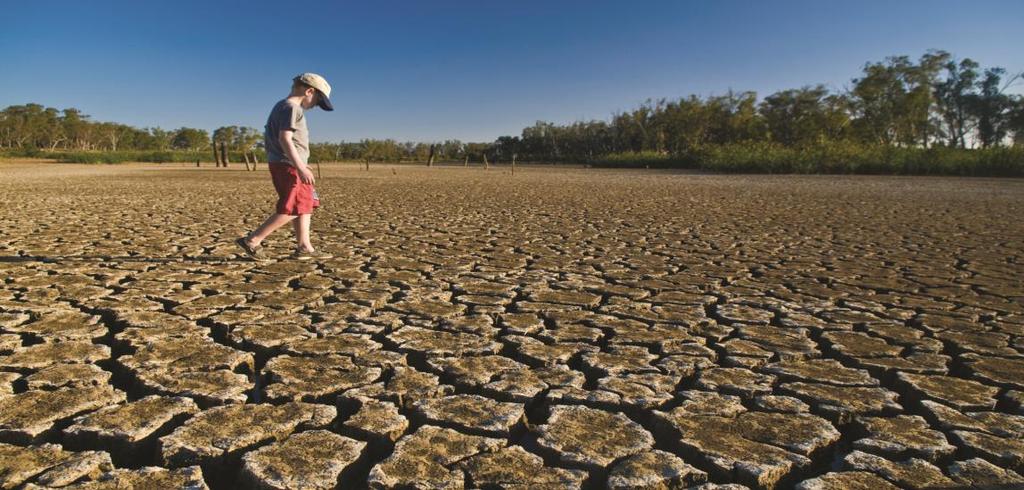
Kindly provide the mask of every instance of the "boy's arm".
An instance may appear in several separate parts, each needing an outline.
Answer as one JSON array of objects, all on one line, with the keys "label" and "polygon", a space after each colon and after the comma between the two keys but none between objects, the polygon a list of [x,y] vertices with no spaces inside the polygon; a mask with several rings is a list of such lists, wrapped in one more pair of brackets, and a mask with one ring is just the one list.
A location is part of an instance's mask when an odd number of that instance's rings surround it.
[{"label": "boy's arm", "polygon": [[306,184],[313,184],[315,180],[312,172],[300,157],[292,142],[292,137],[294,132],[290,129],[285,129],[280,131],[279,136],[279,142],[282,148],[287,154],[292,165],[298,172],[301,181]]}]

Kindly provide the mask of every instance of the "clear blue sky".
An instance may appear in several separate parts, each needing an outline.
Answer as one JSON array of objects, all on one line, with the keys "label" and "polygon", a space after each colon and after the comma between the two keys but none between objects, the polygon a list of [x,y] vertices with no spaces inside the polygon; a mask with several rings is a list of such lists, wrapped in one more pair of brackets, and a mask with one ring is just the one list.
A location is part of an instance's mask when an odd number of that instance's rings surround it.
[{"label": "clear blue sky", "polygon": [[291,77],[306,70],[321,73],[332,83],[335,113],[311,112],[309,118],[313,141],[356,140],[367,137],[422,141],[456,138],[466,141],[490,141],[501,135],[515,135],[538,119],[560,123],[609,117],[613,112],[632,109],[645,99],[721,93],[729,89],[757,91],[761,97],[778,90],[819,83],[842,90],[867,62],[902,53],[916,58],[932,47],[1016,72],[1024,69],[1024,1],[887,0],[883,1],[684,1],[526,0],[503,2],[486,0],[322,1],[317,2],[32,0],[3,2],[0,35],[0,107],[31,102],[59,108],[76,107],[98,120],[169,129],[185,126],[212,129],[226,124],[262,127],[271,105],[286,95]]}]

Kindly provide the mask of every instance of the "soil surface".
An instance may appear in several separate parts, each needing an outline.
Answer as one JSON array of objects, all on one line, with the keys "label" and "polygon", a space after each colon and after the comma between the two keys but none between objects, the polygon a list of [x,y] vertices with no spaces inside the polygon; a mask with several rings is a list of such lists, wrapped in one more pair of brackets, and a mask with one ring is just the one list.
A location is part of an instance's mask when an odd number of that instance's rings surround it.
[{"label": "soil surface", "polygon": [[8,488],[730,488],[1024,488],[1024,180],[821,176],[730,176],[552,167],[484,168],[326,165],[317,186],[323,205],[313,217],[314,244],[334,257],[305,261],[291,260],[291,230],[281,230],[266,242],[261,261],[249,259],[232,242],[267,218],[276,199],[265,164],[255,172],[174,164],[89,166],[22,162],[0,165],[0,488]]}]

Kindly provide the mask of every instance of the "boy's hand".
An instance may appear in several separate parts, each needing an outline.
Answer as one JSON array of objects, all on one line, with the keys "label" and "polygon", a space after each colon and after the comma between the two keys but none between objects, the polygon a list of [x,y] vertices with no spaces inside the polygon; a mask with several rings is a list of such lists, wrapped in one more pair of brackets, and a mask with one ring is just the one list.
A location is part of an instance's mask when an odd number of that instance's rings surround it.
[{"label": "boy's hand", "polygon": [[297,169],[299,176],[301,182],[305,184],[314,184],[315,180],[313,172],[305,165],[300,165]]},{"label": "boy's hand", "polygon": [[292,141],[294,131],[290,129],[285,129],[280,131],[279,136],[279,141],[289,160],[297,171],[301,182],[305,184],[314,184],[315,181],[313,173],[305,163],[301,163],[302,160]]}]

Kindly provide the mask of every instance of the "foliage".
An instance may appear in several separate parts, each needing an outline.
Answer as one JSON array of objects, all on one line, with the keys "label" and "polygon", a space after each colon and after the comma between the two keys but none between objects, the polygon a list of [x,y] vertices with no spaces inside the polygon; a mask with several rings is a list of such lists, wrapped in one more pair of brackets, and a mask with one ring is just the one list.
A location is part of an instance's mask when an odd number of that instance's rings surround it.
[{"label": "foliage", "polygon": [[[782,90],[759,99],[755,92],[729,92],[717,95],[647,100],[631,111],[613,113],[609,120],[578,121],[562,125],[539,120],[516,136],[501,136],[494,143],[442,142],[401,142],[391,139],[366,139],[356,142],[311,144],[310,161],[426,162],[432,154],[436,162],[558,162],[651,167],[682,167],[731,172],[872,173],[968,175],[1020,175],[1020,149],[1024,142],[1024,98],[1006,91],[1019,77],[997,67],[983,69],[972,59],[957,60],[948,52],[932,50],[915,60],[905,56],[892,56],[878,62],[866,63],[847,91],[834,91],[822,85]],[[250,127],[222,126],[210,134],[201,129],[181,128],[169,132],[156,127],[139,129],[117,123],[95,122],[75,108],[60,110],[30,103],[0,110],[0,152],[43,151],[64,161],[189,161],[212,158],[211,143],[226,143],[230,161],[242,161],[247,151],[262,154],[262,132]]]},{"label": "foliage", "polygon": [[92,121],[90,117],[73,108],[59,110],[31,104],[10,106],[0,111],[0,148],[31,148],[53,150],[93,151],[102,150],[112,151],[125,150],[169,150],[173,148],[199,150],[203,146],[174,146],[174,142],[191,142],[199,133],[203,135],[202,140],[209,140],[205,131],[191,128],[181,128],[171,131],[166,131],[160,128],[138,128],[116,123]]},{"label": "foliage", "polygon": [[[504,159],[516,154],[527,160],[554,162],[589,162],[605,165],[618,163],[645,166],[696,166],[698,158],[709,159],[701,165],[729,170],[736,166],[764,171],[803,171],[798,159],[787,162],[766,155],[792,155],[833,159],[848,154],[850,158],[877,154],[876,146],[916,150],[938,147],[985,148],[1024,143],[1024,98],[1004,93],[1016,77],[1008,77],[1002,68],[992,68],[979,75],[978,64],[969,59],[958,61],[944,51],[929,51],[916,62],[905,56],[888,57],[881,62],[867,63],[848,91],[834,92],[821,85],[778,91],[758,102],[755,93],[729,91],[725,95],[702,97],[693,95],[675,100],[648,100],[632,111],[613,114],[609,121],[581,121],[563,125],[540,121],[522,130],[521,137],[502,136],[496,143],[497,154]],[[886,168],[893,172],[904,172],[914,165],[876,164],[867,161],[840,166],[824,161],[807,163],[813,171]],[[956,152],[944,153],[966,163],[957,172],[968,173],[966,162],[975,160]],[[856,148],[847,152],[822,152],[822,148]],[[924,155],[931,154],[910,151],[891,154]],[[758,160],[762,164],[741,164]]]},{"label": "foliage", "polygon": [[391,139],[365,139],[358,142],[318,143],[310,145],[310,162],[352,161],[393,162],[427,162],[433,145],[435,162],[463,162],[467,156],[472,162],[482,162],[483,153],[487,153],[489,159],[494,159],[494,146],[486,143],[464,143],[458,140],[447,140],[441,143],[432,144],[420,142],[401,142]]},{"label": "foliage", "polygon": [[[52,151],[32,148],[0,150],[0,157],[31,158],[41,158],[66,163],[107,164],[133,162],[166,163],[176,163],[213,162],[212,151],[166,150],[71,151],[58,150]],[[229,152],[229,159],[233,162],[244,162],[244,155],[240,152]],[[257,151],[258,158],[265,160],[265,155],[261,151]]]},{"label": "foliage", "polygon": [[1019,146],[978,149],[965,149],[940,146],[929,148],[907,148],[888,145],[867,145],[848,141],[823,143],[801,147],[792,147],[769,142],[756,142],[706,146],[678,156],[651,152],[610,154],[593,163],[597,167],[683,168],[728,173],[863,174],[934,175],[1024,177],[1024,147]]},{"label": "foliage", "polygon": [[210,143],[209,136],[206,131],[198,129],[184,127],[175,131],[170,144],[171,149],[179,150],[200,151],[209,148]]},{"label": "foliage", "polygon": [[262,147],[263,141],[263,132],[251,127],[229,126],[223,126],[214,130],[213,135],[213,139],[218,145],[222,142],[226,144],[227,148],[231,151],[240,152],[251,151]]}]

